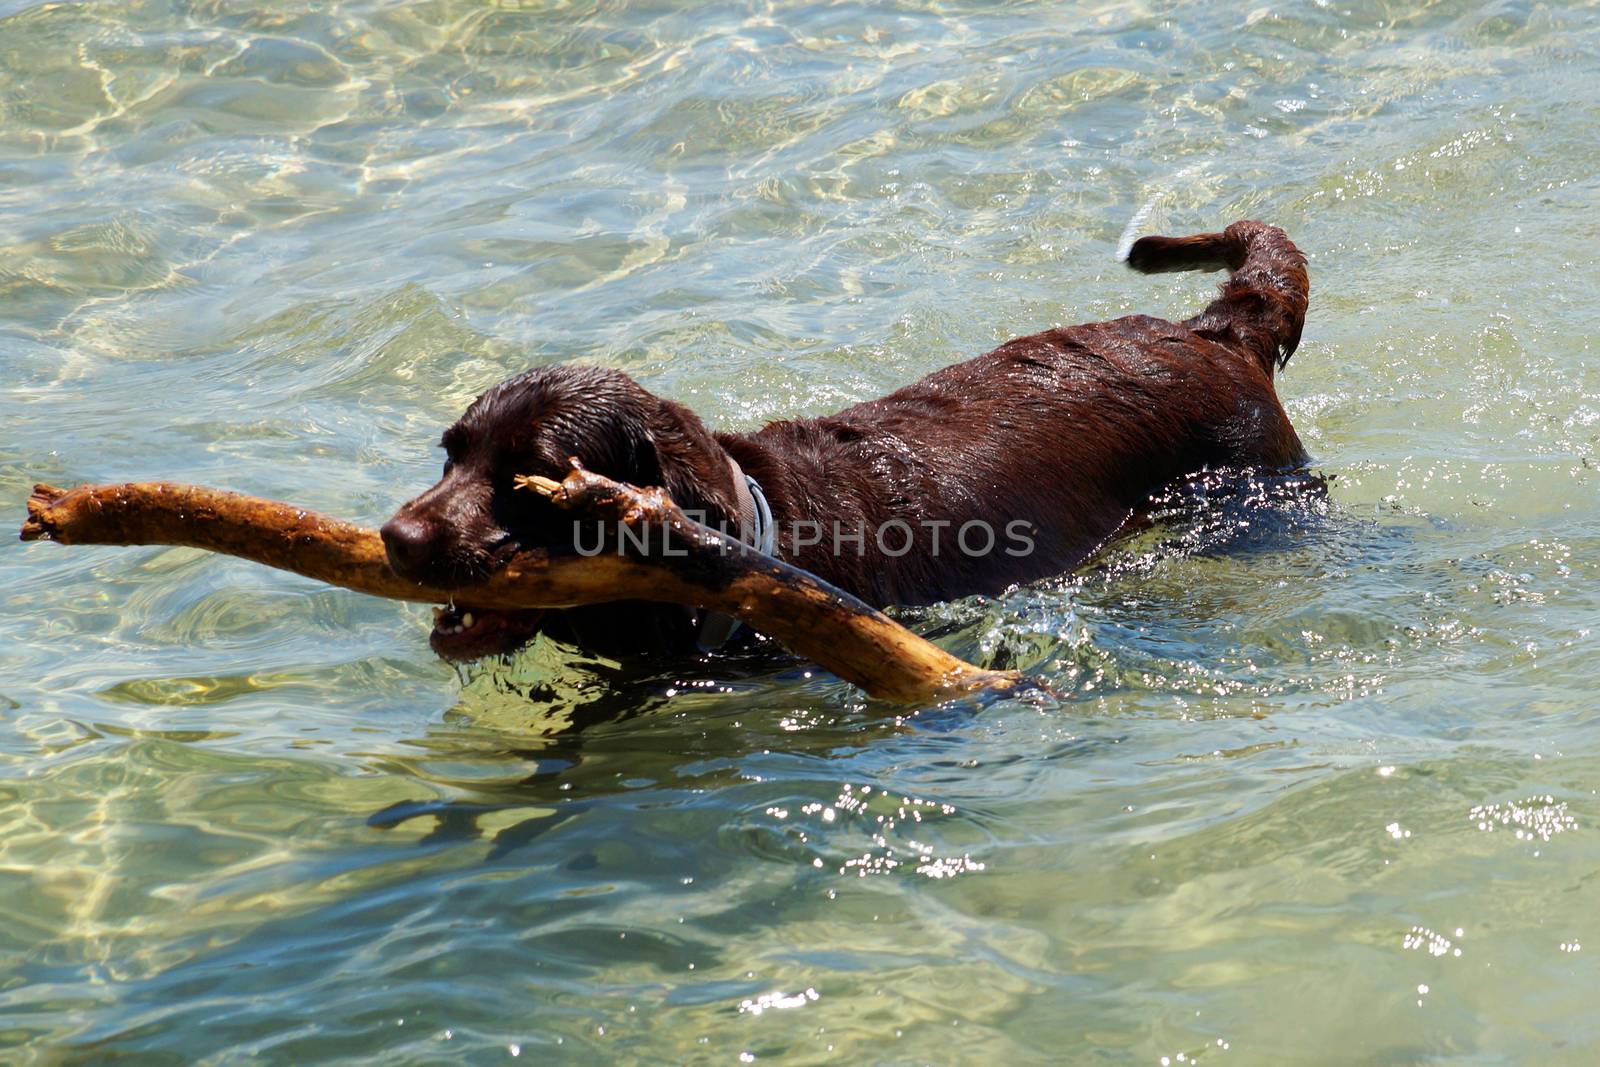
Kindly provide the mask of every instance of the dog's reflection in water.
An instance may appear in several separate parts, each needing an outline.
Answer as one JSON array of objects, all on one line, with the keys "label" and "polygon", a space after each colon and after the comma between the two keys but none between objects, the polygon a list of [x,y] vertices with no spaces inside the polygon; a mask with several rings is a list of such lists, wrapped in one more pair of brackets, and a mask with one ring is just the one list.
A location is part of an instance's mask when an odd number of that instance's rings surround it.
[{"label": "dog's reflection in water", "polygon": [[[432,786],[468,792],[474,799],[436,799],[398,802],[369,816],[368,825],[386,830],[421,818],[435,821],[420,843],[434,845],[489,837],[491,859],[507,854],[587,809],[591,797],[635,789],[642,784],[710,790],[739,782],[738,757],[771,746],[771,734],[739,711],[750,707],[742,692],[798,682],[805,687],[807,704],[830,702],[805,680],[814,669],[766,647],[685,659],[672,665],[672,673],[641,673],[638,666],[593,657],[543,637],[516,655],[461,668],[464,683],[457,703],[437,729],[412,743],[417,755],[386,754],[384,763]],[[845,742],[839,730],[824,729],[817,738],[785,732],[786,747],[831,750]],[[817,682],[830,690],[842,714],[860,706],[850,688],[819,676]],[[858,738],[859,720],[840,728]],[[762,700],[775,730],[780,716],[770,714],[770,701]]]}]

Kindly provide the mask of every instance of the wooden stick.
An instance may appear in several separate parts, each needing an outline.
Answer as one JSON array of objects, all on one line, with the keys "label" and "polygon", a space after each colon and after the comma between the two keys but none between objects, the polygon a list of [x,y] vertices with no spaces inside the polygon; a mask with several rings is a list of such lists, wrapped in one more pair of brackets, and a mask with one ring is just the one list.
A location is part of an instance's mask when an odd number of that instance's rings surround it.
[{"label": "wooden stick", "polygon": [[927,642],[854,597],[801,570],[690,520],[661,489],[639,489],[581,469],[577,465],[563,482],[529,477],[519,481],[561,506],[637,526],[643,524],[671,530],[674,558],[645,558],[615,554],[551,557],[535,550],[518,555],[483,584],[455,590],[416,585],[393,575],[377,532],[283,503],[204,487],[167,483],[89,485],[67,490],[36,484],[21,531],[21,540],[52,540],[65,544],[180,545],[229,554],[372,595],[410,601],[449,603],[460,600],[489,609],[561,608],[626,599],[670,602],[728,613],[878,698],[905,704],[928,704],[983,690],[1011,691],[1027,684],[1020,674],[978,668]]}]

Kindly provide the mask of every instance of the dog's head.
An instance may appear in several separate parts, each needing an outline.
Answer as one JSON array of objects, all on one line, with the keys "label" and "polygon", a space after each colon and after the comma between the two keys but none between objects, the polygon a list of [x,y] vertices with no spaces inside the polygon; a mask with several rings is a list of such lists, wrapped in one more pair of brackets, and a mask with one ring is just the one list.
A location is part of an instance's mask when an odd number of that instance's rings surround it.
[{"label": "dog's head", "polygon": [[463,660],[512,650],[543,629],[570,637],[572,618],[585,619],[605,610],[499,612],[469,607],[471,591],[520,550],[539,547],[557,553],[572,550],[581,529],[574,519],[536,493],[513,488],[518,474],[563,478],[574,455],[590,470],[634,485],[663,487],[683,509],[704,512],[709,522],[731,522],[738,513],[736,492],[726,454],[692,411],[650,394],[622,372],[585,366],[557,365],[535,369],[501,383],[479,397],[441,437],[446,459],[440,481],[405,505],[380,529],[391,567],[398,576],[424,584],[463,590],[454,608],[438,613],[430,644],[443,658]]}]

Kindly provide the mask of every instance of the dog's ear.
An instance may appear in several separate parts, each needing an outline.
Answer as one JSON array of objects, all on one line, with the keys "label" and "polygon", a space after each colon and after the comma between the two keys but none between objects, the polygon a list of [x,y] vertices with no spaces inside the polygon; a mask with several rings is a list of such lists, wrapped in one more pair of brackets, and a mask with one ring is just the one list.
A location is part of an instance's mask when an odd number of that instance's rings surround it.
[{"label": "dog's ear", "polygon": [[664,487],[677,505],[685,510],[703,512],[712,526],[720,521],[737,522],[739,510],[726,453],[694,413],[676,402],[652,397],[657,402],[646,423],[647,452],[653,462],[655,478],[639,484],[656,484]]},{"label": "dog's ear", "polygon": [[493,438],[502,426],[515,442],[510,451],[518,455],[517,473],[540,473],[559,478],[565,473],[569,457],[576,455],[590,470],[634,485],[663,487],[684,510],[703,512],[712,524],[738,516],[737,496],[727,455],[696,415],[683,406],[652,394],[621,371],[560,363],[531,371],[501,384],[479,399],[463,418]]}]

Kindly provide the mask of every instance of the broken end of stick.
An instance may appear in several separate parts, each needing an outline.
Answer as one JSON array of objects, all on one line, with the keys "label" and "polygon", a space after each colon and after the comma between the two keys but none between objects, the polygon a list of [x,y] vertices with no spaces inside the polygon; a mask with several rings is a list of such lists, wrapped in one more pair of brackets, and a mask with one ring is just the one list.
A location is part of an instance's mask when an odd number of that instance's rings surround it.
[{"label": "broken end of stick", "polygon": [[587,470],[577,457],[569,457],[570,470],[561,481],[541,475],[516,475],[514,486],[536,492],[560,508],[619,519],[630,527],[645,523],[684,523],[688,521],[663,488],[633,486]]},{"label": "broken end of stick", "polygon": [[984,669],[964,664],[941,675],[904,676],[889,671],[873,677],[847,670],[834,670],[842,677],[865,690],[870,697],[909,707],[928,707],[952,701],[1020,696],[1034,690],[1055,698],[1055,692],[1036,679],[1016,671]]},{"label": "broken end of stick", "polygon": [[562,483],[553,479],[538,475],[517,475],[514,479],[515,488],[528,489],[538,493],[548,499],[554,499],[562,488]]},{"label": "broken end of stick", "polygon": [[[569,508],[578,504],[580,495],[586,492],[592,493],[596,476],[590,475],[576,455],[568,458],[570,469],[563,481],[540,475],[516,475],[513,480],[514,488],[532,490],[560,506]],[[610,480],[599,476],[598,481],[609,487],[614,487]]]},{"label": "broken end of stick", "polygon": [[946,677],[944,689],[952,696],[973,695],[986,692],[998,694],[1010,694],[1033,688],[1043,688],[1038,681],[1014,670],[992,670],[966,665]]},{"label": "broken end of stick", "polygon": [[[552,496],[560,489],[561,481],[540,475],[516,475],[513,480],[515,488],[532,489],[546,496]],[[583,464],[577,456],[568,456],[569,468],[568,475],[586,472]]]},{"label": "broken end of stick", "polygon": [[26,505],[28,514],[21,527],[20,540],[25,541],[48,540],[59,540],[58,531],[48,512],[66,495],[67,490],[43,483],[36,483]]}]

